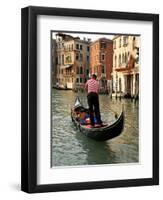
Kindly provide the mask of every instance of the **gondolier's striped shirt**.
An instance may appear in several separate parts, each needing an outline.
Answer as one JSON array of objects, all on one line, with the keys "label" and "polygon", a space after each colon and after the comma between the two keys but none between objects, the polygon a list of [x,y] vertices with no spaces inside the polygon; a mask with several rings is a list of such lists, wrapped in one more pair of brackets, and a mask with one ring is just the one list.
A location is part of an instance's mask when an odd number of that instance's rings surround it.
[{"label": "gondolier's striped shirt", "polygon": [[91,78],[92,79],[89,79],[86,83],[85,87],[88,88],[88,93],[89,93],[93,92],[98,93],[99,89],[99,85],[97,81],[95,79]]}]

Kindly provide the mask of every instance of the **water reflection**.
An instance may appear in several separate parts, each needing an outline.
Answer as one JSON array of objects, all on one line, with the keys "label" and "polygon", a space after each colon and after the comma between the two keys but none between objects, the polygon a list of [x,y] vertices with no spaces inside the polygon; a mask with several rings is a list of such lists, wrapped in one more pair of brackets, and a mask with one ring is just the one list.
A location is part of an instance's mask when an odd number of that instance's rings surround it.
[{"label": "water reflection", "polygon": [[106,95],[100,95],[100,104],[102,119],[111,123],[114,119],[115,112],[120,113],[122,103],[124,104],[125,116],[125,126],[123,131],[121,135],[111,140],[104,142],[97,142],[93,140],[88,138],[81,133],[76,129],[71,121],[70,114],[70,109],[73,105],[76,95],[80,96],[83,104],[87,106],[86,94],[82,93],[77,94],[70,91],[61,91],[52,89],[52,166],[63,166],[86,165],[106,164],[115,163],[129,163],[138,162],[139,143],[138,126],[139,128],[138,119],[138,103],[135,103],[130,100],[121,100],[121,101],[113,99],[112,100]]}]

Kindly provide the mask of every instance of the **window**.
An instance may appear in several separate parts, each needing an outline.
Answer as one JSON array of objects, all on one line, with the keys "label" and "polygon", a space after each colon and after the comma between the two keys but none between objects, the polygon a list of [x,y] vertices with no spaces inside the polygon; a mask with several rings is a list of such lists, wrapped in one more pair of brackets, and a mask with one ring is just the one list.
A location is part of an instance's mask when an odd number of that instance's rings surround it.
[{"label": "window", "polygon": [[60,54],[58,58],[59,64],[61,64],[61,56]]},{"label": "window", "polygon": [[105,49],[106,47],[106,42],[101,42],[101,48]]},{"label": "window", "polygon": [[62,54],[62,63],[64,66],[64,54]]},{"label": "window", "polygon": [[77,77],[76,82],[79,83],[79,78],[78,79]]},{"label": "window", "polygon": [[133,37],[133,50],[135,47],[135,37]]},{"label": "window", "polygon": [[101,55],[101,60],[104,61],[105,59],[105,54],[103,52]]},{"label": "window", "polygon": [[127,46],[128,42],[128,36],[124,36],[123,39],[123,46]]},{"label": "window", "polygon": [[80,54],[80,61],[83,61],[83,54]]},{"label": "window", "polygon": [[89,69],[87,69],[86,72],[87,75],[89,75]]},{"label": "window", "polygon": [[139,62],[139,48],[137,46],[136,59],[135,63],[136,62],[137,65]]},{"label": "window", "polygon": [[79,60],[79,54],[77,52],[76,56],[76,60]]},{"label": "window", "polygon": [[121,55],[119,55],[119,67],[121,64]]},{"label": "window", "polygon": [[119,40],[119,47],[121,47],[121,37]]},{"label": "window", "polygon": [[83,67],[81,65],[80,70],[80,74],[83,74]]},{"label": "window", "polygon": [[76,49],[79,49],[79,44],[76,44]]},{"label": "window", "polygon": [[80,45],[80,50],[82,50],[82,45]]},{"label": "window", "polygon": [[87,46],[87,51],[89,51],[89,46]]},{"label": "window", "polygon": [[115,68],[117,65],[117,56],[115,56]]},{"label": "window", "polygon": [[87,56],[87,61],[89,61],[89,56]]},{"label": "window", "polygon": [[121,82],[121,78],[119,78],[119,92],[121,92],[121,87],[122,89]]},{"label": "window", "polygon": [[82,78],[80,78],[80,83],[82,83]]},{"label": "window", "polygon": [[125,61],[125,58],[123,53],[122,55],[122,63],[126,62]]},{"label": "window", "polygon": [[102,67],[102,73],[105,73],[105,68],[103,64]]}]

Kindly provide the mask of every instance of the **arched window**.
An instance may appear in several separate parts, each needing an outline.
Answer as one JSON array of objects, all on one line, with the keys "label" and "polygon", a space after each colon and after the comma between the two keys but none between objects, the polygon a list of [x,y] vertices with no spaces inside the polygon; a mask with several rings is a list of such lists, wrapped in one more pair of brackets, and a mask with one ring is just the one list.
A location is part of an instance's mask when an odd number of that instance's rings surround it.
[{"label": "arched window", "polygon": [[121,47],[121,37],[119,40],[119,47]]},{"label": "arched window", "polygon": [[123,46],[127,46],[128,42],[128,36],[124,36],[123,39]]},{"label": "arched window", "polygon": [[119,67],[121,64],[121,53],[119,56]]},{"label": "arched window", "polygon": [[117,56],[115,56],[115,68],[117,65]]},{"label": "arched window", "polygon": [[125,58],[123,53],[122,55],[122,63],[126,62],[125,61]]}]

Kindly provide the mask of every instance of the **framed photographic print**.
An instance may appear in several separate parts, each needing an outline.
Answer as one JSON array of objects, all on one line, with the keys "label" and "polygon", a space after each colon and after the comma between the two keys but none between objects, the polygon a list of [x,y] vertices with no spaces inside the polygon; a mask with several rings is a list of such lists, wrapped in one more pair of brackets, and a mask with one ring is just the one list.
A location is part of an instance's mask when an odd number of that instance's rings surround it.
[{"label": "framed photographic print", "polygon": [[22,9],[21,33],[22,37],[21,61],[22,73],[21,91],[22,95],[22,120],[21,125],[22,131],[21,181],[21,190],[29,193],[59,191],[108,188],[155,185],[159,185],[159,14],[134,13],[91,10],[41,7],[31,6]]}]

